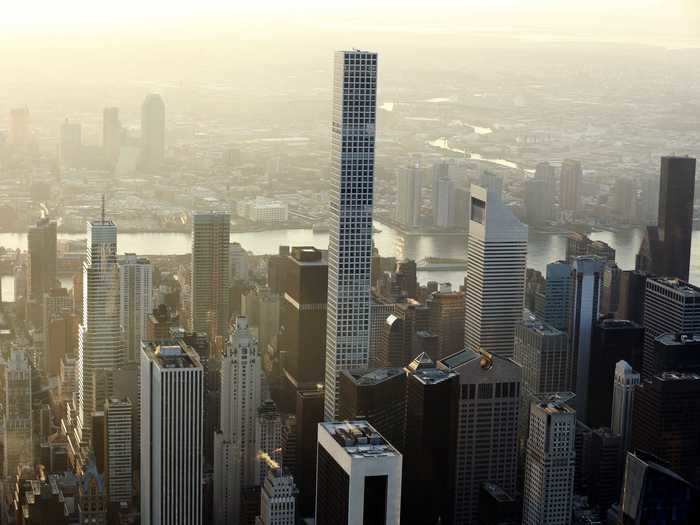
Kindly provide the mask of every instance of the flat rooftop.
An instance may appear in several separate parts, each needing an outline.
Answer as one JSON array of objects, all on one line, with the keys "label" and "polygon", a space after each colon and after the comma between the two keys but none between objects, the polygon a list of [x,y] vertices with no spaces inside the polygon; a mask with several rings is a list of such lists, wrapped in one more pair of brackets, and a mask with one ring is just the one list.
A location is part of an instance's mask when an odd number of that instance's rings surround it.
[{"label": "flat rooftop", "polygon": [[142,344],[142,349],[160,368],[167,369],[178,369],[201,368],[199,356],[195,350],[190,347],[182,340],[172,339],[174,340],[144,341]]},{"label": "flat rooftop", "polygon": [[700,333],[666,333],[658,336],[655,340],[667,346],[677,346],[696,345],[700,344]]},{"label": "flat rooftop", "polygon": [[319,423],[337,443],[344,449],[346,453],[354,458],[363,458],[395,456],[399,454],[394,447],[388,442],[366,421],[357,421],[333,422]]},{"label": "flat rooftop", "polygon": [[538,334],[545,336],[554,336],[563,335],[562,331],[555,328],[538,318],[533,314],[529,313],[522,321],[522,325],[526,327],[530,330]]},{"label": "flat rooftop", "polygon": [[372,370],[361,370],[353,371],[345,370],[344,373],[351,377],[356,384],[361,385],[374,385],[395,377],[401,375],[406,374],[402,368],[379,368]]},{"label": "flat rooftop", "polygon": [[654,377],[661,381],[667,382],[678,381],[700,381],[700,374],[694,373],[688,373],[672,371],[666,371]]},{"label": "flat rooftop", "polygon": [[687,297],[700,297],[700,288],[697,287],[685,281],[674,278],[653,278],[652,281],[660,284],[672,289],[677,292]]}]

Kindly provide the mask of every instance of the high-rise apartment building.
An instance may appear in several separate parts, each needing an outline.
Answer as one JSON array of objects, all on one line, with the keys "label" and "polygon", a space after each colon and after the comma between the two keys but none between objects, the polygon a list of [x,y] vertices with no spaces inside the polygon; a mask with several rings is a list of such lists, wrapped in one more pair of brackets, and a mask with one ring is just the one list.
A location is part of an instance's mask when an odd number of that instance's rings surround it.
[{"label": "high-rise apartment building", "polygon": [[119,117],[119,107],[108,107],[103,109],[102,149],[106,159],[109,164],[113,164],[118,160],[122,141],[122,126]]},{"label": "high-rise apartment building", "polygon": [[687,281],[689,277],[694,198],[696,166],[696,159],[688,157],[662,157],[661,166],[658,217],[658,226],[649,226],[638,254],[636,268],[657,275]]},{"label": "high-rise apartment building", "polygon": [[517,445],[522,374],[521,368],[513,360],[484,352],[479,353],[466,348],[438,362],[438,368],[457,374],[459,385],[458,427],[455,441],[451,448],[456,456],[455,469],[451,474],[454,488],[454,505],[451,523],[477,523],[480,485],[485,482],[495,483],[512,496],[516,489],[518,457]]},{"label": "high-rise apartment building", "polygon": [[146,330],[148,318],[152,311],[153,306],[152,297],[153,293],[152,286],[152,265],[148,259],[139,257],[134,254],[128,253],[118,259],[119,267],[120,293],[120,323],[124,334],[125,358],[126,362],[133,362],[138,359],[142,340],[146,339]]},{"label": "high-rise apartment building", "polygon": [[328,260],[328,300],[325,387],[325,418],[332,421],[338,412],[339,382],[340,372],[345,369],[366,368],[369,363],[369,346],[372,240],[373,228],[372,221],[374,174],[377,77],[377,53],[354,50],[337,52],[335,56],[334,75],[334,100],[332,122],[331,155],[330,226]]},{"label": "high-rise apartment building", "polygon": [[449,176],[449,165],[444,162],[433,165],[432,199],[433,225],[441,227],[449,227],[453,225],[454,191],[454,185]]},{"label": "high-rise apartment building", "polygon": [[287,380],[293,388],[314,386],[323,382],[324,375],[328,270],[328,265],[320,251],[312,247],[293,247],[290,256],[284,257],[281,263],[282,295],[279,308],[280,326],[278,337],[278,347],[286,354],[284,370]]},{"label": "high-rise apartment building", "polygon": [[399,223],[407,227],[413,227],[418,225],[420,220],[421,192],[422,185],[420,167],[417,163],[401,170],[397,174],[397,197],[396,218]]},{"label": "high-rise apartment building", "polygon": [[142,154],[141,161],[144,167],[148,169],[154,169],[159,167],[162,163],[164,158],[165,140],[165,108],[164,103],[160,95],[156,94],[148,94],[144,100],[141,112],[141,140]]},{"label": "high-rise apartment building", "polygon": [[580,207],[581,202],[580,189],[582,182],[582,169],[580,161],[570,160],[564,160],[561,167],[560,180],[560,193],[559,204],[561,212],[571,212],[575,213]]},{"label": "high-rise apartment building", "polygon": [[657,338],[663,334],[687,334],[700,333],[700,288],[677,279],[655,278],[647,278],[646,283],[643,318],[644,334],[644,352],[641,372],[643,379],[664,371],[656,369],[655,343]]},{"label": "high-rise apartment building", "polygon": [[24,351],[12,350],[4,371],[5,401],[4,405],[3,448],[4,453],[3,462],[3,477],[12,476],[20,463],[33,466],[33,452],[32,393],[32,371],[28,357]]},{"label": "high-rise apartment building", "polygon": [[620,361],[616,364],[614,380],[610,427],[613,432],[621,436],[623,451],[629,451],[631,444],[631,429],[635,391],[640,383],[640,374],[634,371],[630,364],[625,361]]},{"label": "high-rise apartment building", "polygon": [[465,301],[465,344],[474,349],[482,349],[502,357],[510,357],[513,353],[515,327],[522,317],[522,310],[524,302],[528,230],[502,201],[484,188],[472,185],[469,236],[467,253],[468,267]]},{"label": "high-rise apartment building", "polygon": [[341,423],[319,423],[318,428],[318,448],[316,521],[317,525],[324,525],[372,523],[378,525],[398,525],[400,522],[402,455],[370,425],[365,421],[350,421]]},{"label": "high-rise apartment building", "polygon": [[228,333],[229,313],[229,253],[230,231],[230,215],[226,213],[194,213],[192,217],[192,286],[191,299],[192,331],[208,333],[212,338],[218,335],[225,337]]},{"label": "high-rise apartment building", "polygon": [[530,408],[530,418],[523,502],[523,525],[567,525],[571,523],[574,487],[576,411],[566,404],[567,396],[554,396],[545,396],[540,402],[534,402]]},{"label": "high-rise apartment building", "polygon": [[132,439],[133,435],[132,428],[132,402],[127,398],[109,398],[104,405],[105,429],[105,469],[108,500],[112,503],[131,505],[133,494],[133,484],[132,480],[134,464],[132,454]]},{"label": "high-rise apartment building", "polygon": [[587,411],[588,403],[588,379],[590,375],[591,347],[594,323],[598,317],[602,278],[602,273],[604,266],[603,260],[596,256],[581,256],[574,259],[572,274],[571,314],[568,332],[570,336],[573,358],[571,370],[571,384],[576,393],[575,405],[579,419],[586,422],[588,415]]},{"label": "high-rise apartment building", "polygon": [[535,226],[542,225],[553,218],[553,210],[554,204],[552,199],[553,195],[550,189],[550,183],[541,178],[535,177],[526,181],[526,193],[525,197],[526,215],[528,225]]},{"label": "high-rise apartment building", "polygon": [[224,525],[239,521],[241,510],[241,494],[243,489],[260,484],[260,465],[257,456],[259,448],[256,438],[258,411],[261,405],[261,362],[256,340],[250,334],[247,317],[237,317],[235,328],[226,346],[221,365],[220,432],[215,433],[214,468],[214,497],[217,504],[215,511],[215,524]]},{"label": "high-rise apartment building", "polygon": [[159,525],[185,523],[195,525],[201,525],[203,513],[203,399],[204,393],[203,370],[197,352],[182,341],[172,340],[156,342],[144,342],[141,353],[140,382],[141,429],[140,511],[142,524]]},{"label": "high-rise apartment building", "polygon": [[103,388],[96,389],[94,382],[95,374],[102,370],[114,370],[123,364],[124,358],[119,317],[120,307],[119,269],[117,262],[117,226],[110,220],[104,218],[104,211],[101,219],[89,222],[87,226],[87,249],[86,258],[83,264],[83,318],[79,328],[78,369],[78,416],[82,428],[89,434],[92,412],[102,409],[106,399]]},{"label": "high-rise apartment building", "polygon": [[296,521],[296,499],[297,491],[292,474],[284,473],[281,468],[276,468],[268,471],[261,490],[260,514],[256,520],[256,525],[295,525]]}]

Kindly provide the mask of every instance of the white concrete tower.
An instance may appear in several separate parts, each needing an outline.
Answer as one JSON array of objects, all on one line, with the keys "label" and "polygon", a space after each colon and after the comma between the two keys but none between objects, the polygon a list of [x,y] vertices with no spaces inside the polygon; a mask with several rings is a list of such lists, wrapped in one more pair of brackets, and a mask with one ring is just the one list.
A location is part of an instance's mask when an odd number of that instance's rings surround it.
[{"label": "white concrete tower", "polygon": [[620,361],[616,364],[615,371],[612,408],[611,417],[611,430],[621,436],[623,445],[625,452],[630,449],[631,439],[631,432],[632,414],[635,390],[640,384],[640,374],[634,371],[627,361]]},{"label": "white concrete tower", "polygon": [[119,259],[120,295],[120,322],[123,333],[126,353],[125,360],[130,363],[138,360],[142,340],[146,334],[146,322],[153,309],[152,296],[152,265],[148,259],[139,257],[134,254],[126,254]]},{"label": "white concrete tower", "polygon": [[238,522],[241,508],[241,492],[244,488],[260,485],[260,461],[258,457],[257,422],[261,399],[262,382],[261,362],[256,339],[250,335],[247,318],[241,316],[236,319],[236,326],[226,346],[221,365],[220,431],[214,435],[214,498],[217,503],[215,510],[215,524],[222,525]]},{"label": "white concrete tower", "polygon": [[559,395],[555,394],[531,405],[523,501],[523,525],[567,525],[571,523],[575,465],[575,443],[576,411],[564,403],[573,396],[569,394]]},{"label": "white concrete tower", "polygon": [[141,525],[172,525],[181,524],[202,525],[203,515],[203,398],[204,394],[203,371],[197,352],[182,341],[143,342],[141,354],[140,379],[141,427]]},{"label": "white concrete tower", "polygon": [[474,349],[481,349],[507,359],[513,355],[516,324],[521,320],[524,300],[528,234],[528,228],[517,219],[512,212],[495,194],[479,186],[471,185],[469,236],[467,254],[468,263],[467,286],[465,297],[465,344]]},{"label": "white concrete tower", "polygon": [[377,53],[354,50],[335,52],[331,141],[330,227],[328,259],[328,301],[325,386],[325,418],[332,421],[338,413],[339,385],[340,372],[345,369],[367,368],[369,361],[369,341],[372,241],[373,227],[372,220],[374,177],[377,75]]}]

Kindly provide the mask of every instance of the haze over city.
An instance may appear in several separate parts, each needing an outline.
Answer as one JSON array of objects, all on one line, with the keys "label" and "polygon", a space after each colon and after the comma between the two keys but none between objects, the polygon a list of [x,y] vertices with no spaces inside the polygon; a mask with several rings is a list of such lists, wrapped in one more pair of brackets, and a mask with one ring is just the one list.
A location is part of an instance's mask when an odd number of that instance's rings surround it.
[{"label": "haze over city", "polygon": [[0,525],[330,525],[567,525],[700,522],[700,206],[696,198],[696,159],[700,154],[700,8],[699,0],[298,0],[172,0],[72,1],[25,0],[0,7],[0,465]]}]

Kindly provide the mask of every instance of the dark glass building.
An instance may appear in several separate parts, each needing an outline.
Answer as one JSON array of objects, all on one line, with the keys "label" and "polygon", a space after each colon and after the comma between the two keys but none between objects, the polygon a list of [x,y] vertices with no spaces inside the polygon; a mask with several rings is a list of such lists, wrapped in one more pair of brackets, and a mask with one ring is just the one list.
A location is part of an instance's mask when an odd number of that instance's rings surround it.
[{"label": "dark glass building", "polygon": [[640,270],[653,273],[657,275],[681,279],[687,281],[689,277],[695,182],[696,159],[688,157],[661,157],[661,168],[658,217],[657,226],[649,226],[637,257],[636,268]]},{"label": "dark glass building", "polygon": [[693,334],[691,333],[663,334],[655,339],[654,346],[654,370],[658,373],[665,371],[692,372],[700,373],[700,332]]},{"label": "dark glass building", "polygon": [[643,328],[634,322],[625,320],[601,319],[594,323],[591,346],[590,363],[588,382],[588,407],[584,412],[587,416],[584,422],[593,428],[610,426],[613,392],[614,376],[616,363],[621,360],[625,360],[635,369],[641,368],[643,349]]},{"label": "dark glass building", "polygon": [[657,458],[641,451],[627,454],[621,502],[618,519],[620,525],[639,525],[644,524],[667,525],[690,525],[700,523],[700,496],[696,488]]},{"label": "dark glass building", "polygon": [[373,426],[379,433],[399,450],[403,450],[405,415],[406,383],[406,374],[402,368],[382,368],[369,371],[342,371],[340,381],[340,403],[339,420],[365,420]]},{"label": "dark glass building", "polygon": [[296,395],[296,443],[297,447],[296,458],[297,464],[293,469],[296,473],[295,479],[299,490],[298,503],[299,512],[302,517],[309,517],[313,516],[315,505],[316,477],[316,452],[318,423],[323,421],[324,394],[322,389],[314,389],[312,390],[299,390]]},{"label": "dark glass building", "polygon": [[457,374],[448,370],[439,370],[427,354],[420,354],[406,368],[406,423],[402,496],[401,523],[406,525],[436,523],[440,520],[446,524],[451,523],[454,498],[454,475],[459,402],[459,379]]}]

